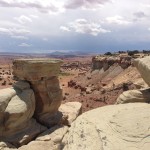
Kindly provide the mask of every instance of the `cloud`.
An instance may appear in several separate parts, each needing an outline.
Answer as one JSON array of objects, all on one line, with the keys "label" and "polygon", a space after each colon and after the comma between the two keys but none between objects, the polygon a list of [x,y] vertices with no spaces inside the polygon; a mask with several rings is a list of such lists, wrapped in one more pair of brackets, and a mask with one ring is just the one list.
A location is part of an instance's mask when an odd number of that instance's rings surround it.
[{"label": "cloud", "polygon": [[27,34],[31,33],[30,32],[29,30],[22,28],[2,28],[4,27],[0,28],[0,33],[5,34],[12,35],[10,36],[15,35],[19,35],[24,34],[22,35]]},{"label": "cloud", "polygon": [[110,23],[111,24],[125,25],[127,25],[131,24],[131,22],[124,19],[122,16],[117,15],[113,17],[108,17],[106,18],[106,22]]},{"label": "cloud", "polygon": [[26,43],[22,43],[19,45],[17,46],[24,47],[29,47],[33,45],[31,45]]},{"label": "cloud", "polygon": [[111,31],[101,28],[101,26],[97,23],[89,22],[85,19],[79,19],[75,20],[75,21],[68,24],[68,27],[61,26],[60,28],[63,29],[76,32],[77,33],[85,34],[89,34],[95,36],[96,36],[100,33],[106,33],[111,32]]},{"label": "cloud", "polygon": [[50,2],[46,3],[44,1],[36,0],[37,1],[33,0],[28,1],[22,0],[0,0],[0,7],[10,7],[25,8],[34,8],[38,10],[43,13],[53,12],[56,13],[60,11],[60,8],[56,6],[54,6],[56,5]]},{"label": "cloud", "polygon": [[13,35],[10,37],[12,38],[24,40],[27,40],[28,38],[29,37],[21,36],[17,35],[19,36]]},{"label": "cloud", "polygon": [[0,28],[0,33],[10,33],[9,29],[5,28]]},{"label": "cloud", "polygon": [[35,15],[30,15],[30,17],[35,18],[39,18],[39,16]]},{"label": "cloud", "polygon": [[68,27],[62,26],[61,25],[60,30],[64,31],[68,31],[69,33],[70,29]]},{"label": "cloud", "polygon": [[32,22],[32,19],[26,16],[22,15],[19,17],[18,17],[13,18],[19,22],[19,23],[24,24],[30,22]]},{"label": "cloud", "polygon": [[65,8],[69,9],[84,8],[89,8],[87,9],[92,8],[96,8],[101,6],[108,2],[111,2],[111,0],[68,0],[66,4],[65,3]]},{"label": "cloud", "polygon": [[48,41],[48,38],[44,38],[41,40],[45,41]]},{"label": "cloud", "polygon": [[144,18],[148,16],[144,13],[145,12],[140,11],[135,13],[134,12],[134,16],[138,18]]}]

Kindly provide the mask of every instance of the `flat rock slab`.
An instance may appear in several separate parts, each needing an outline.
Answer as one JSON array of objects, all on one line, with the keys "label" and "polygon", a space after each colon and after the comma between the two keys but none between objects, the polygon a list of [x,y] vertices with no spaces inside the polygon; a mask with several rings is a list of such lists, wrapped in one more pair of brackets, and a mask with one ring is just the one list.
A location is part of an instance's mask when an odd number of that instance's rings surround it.
[{"label": "flat rock slab", "polygon": [[149,125],[150,119],[150,105],[145,103],[131,103],[127,104],[124,104],[108,106],[102,107],[85,113],[80,116],[73,122],[69,131],[65,136],[62,143],[64,146],[63,150],[99,150],[148,150],[150,146],[150,123]]},{"label": "flat rock slab", "polygon": [[35,58],[31,59],[17,59],[13,61],[13,75],[14,75],[20,79],[23,80],[32,81],[36,81],[41,80],[41,78],[45,77],[54,76],[58,75],[60,70],[60,66],[62,63],[62,61],[58,59],[40,58]]}]

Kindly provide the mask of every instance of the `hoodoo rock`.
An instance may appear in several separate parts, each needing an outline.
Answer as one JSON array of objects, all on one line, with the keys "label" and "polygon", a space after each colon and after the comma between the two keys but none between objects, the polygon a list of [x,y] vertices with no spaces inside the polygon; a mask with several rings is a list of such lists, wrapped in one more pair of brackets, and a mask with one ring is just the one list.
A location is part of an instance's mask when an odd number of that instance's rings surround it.
[{"label": "hoodoo rock", "polygon": [[63,104],[60,106],[62,98],[62,91],[59,85],[58,75],[60,70],[60,66],[62,62],[60,60],[46,59],[19,59],[13,61],[13,74],[18,81],[10,88],[0,90],[0,142],[0,149],[6,150],[11,148],[23,150],[29,149],[38,150],[45,150],[49,149],[53,150],[60,149],[62,140],[72,122],[77,118],[81,111],[81,103],[77,102],[71,102]]},{"label": "hoodoo rock", "polygon": [[14,60],[13,63],[13,74],[20,80],[25,80],[29,82],[35,94],[36,103],[35,112],[34,114],[37,120],[38,120],[47,126],[51,126],[51,122],[47,121],[52,119],[49,119],[57,112],[62,100],[62,91],[60,88],[59,83],[58,76],[60,69],[61,61],[56,59],[55,60],[51,59],[41,59],[37,58],[39,59],[22,59]]}]

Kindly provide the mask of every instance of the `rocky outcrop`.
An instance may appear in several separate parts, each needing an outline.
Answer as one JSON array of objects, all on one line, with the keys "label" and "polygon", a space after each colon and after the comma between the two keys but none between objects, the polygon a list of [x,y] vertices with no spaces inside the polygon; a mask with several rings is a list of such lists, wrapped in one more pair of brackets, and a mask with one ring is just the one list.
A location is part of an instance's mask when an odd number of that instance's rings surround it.
[{"label": "rocky outcrop", "polygon": [[13,67],[14,71],[13,73],[18,80],[11,88],[0,90],[0,140],[4,141],[0,143],[0,148],[5,150],[13,148],[18,148],[21,150],[31,149],[32,150],[39,150],[44,149],[46,150],[50,148],[52,150],[60,149],[60,144],[69,127],[73,121],[77,118],[81,111],[81,103],[77,102],[71,102],[64,104],[60,106],[62,98],[62,91],[59,86],[58,75],[60,67],[61,61],[57,60],[41,59],[32,59],[34,60],[26,59],[20,59],[13,62],[14,66]]},{"label": "rocky outcrop", "polygon": [[140,79],[135,80],[133,83],[136,88],[137,89],[148,88],[148,86],[142,78],[138,78]]},{"label": "rocky outcrop", "polygon": [[111,66],[114,64],[118,64],[120,66],[124,69],[125,69],[131,65],[131,63],[132,57],[130,56],[96,56],[92,58],[92,69],[94,70],[99,69],[99,70],[103,68],[104,72],[105,71]]},{"label": "rocky outcrop", "polygon": [[[132,90],[124,92],[119,96],[116,102],[116,104],[130,103],[139,102],[144,102],[149,103],[150,101],[150,88],[145,85],[146,84],[142,82],[142,83],[137,84],[139,88],[143,86],[144,87],[146,86],[147,88],[142,88],[138,90]],[[149,75],[150,71],[150,65],[149,60],[150,62],[150,57],[144,57],[146,58],[136,59],[133,61],[135,67],[137,68],[141,75],[143,79],[148,85],[149,87],[150,85],[150,79]]]},{"label": "rocky outcrop", "polygon": [[149,103],[150,101],[150,88],[148,88],[146,89],[132,90],[126,91],[121,94],[117,99],[116,104],[131,103],[140,102]]},{"label": "rocky outcrop", "polygon": [[135,59],[133,63],[136,68],[137,68],[145,82],[149,85],[147,86],[150,86],[150,74],[149,76],[150,72],[150,57],[148,56],[146,57],[145,57],[141,59]]},{"label": "rocky outcrop", "polygon": [[[116,104],[121,104],[119,105],[107,106],[96,109],[85,113],[78,117],[76,121],[72,125],[68,132],[65,136],[62,143],[62,149],[65,150],[83,149],[88,150],[109,150],[107,149],[116,150],[127,150],[125,149],[134,150],[148,150],[150,145],[150,138],[149,140],[150,133],[150,129],[149,131],[150,126],[148,123],[150,120],[150,105],[148,104],[150,101],[150,87],[141,89],[141,83],[139,90],[130,90],[122,93],[118,98]],[[150,57],[145,57],[147,58],[139,59],[135,60],[134,63],[137,68],[141,74],[141,75],[147,84],[150,85],[150,80],[149,76],[150,70],[150,64],[149,66]],[[122,104],[127,103],[129,104]]]},{"label": "rocky outcrop", "polygon": [[33,119],[31,119],[34,113],[35,109],[35,99],[33,90],[30,87],[29,83],[28,83],[24,81],[18,81],[12,88],[4,89],[5,90],[0,90],[0,138],[1,140],[9,142],[18,147],[24,144],[26,144],[31,140],[35,138],[35,136],[45,130],[46,128],[40,125]]},{"label": "rocky outcrop", "polygon": [[[55,112],[56,114],[61,103],[62,97],[62,91],[60,88],[58,79],[58,75],[60,70],[60,66],[62,62],[60,60],[42,59],[17,59],[19,60],[14,60],[13,65],[13,74],[20,80],[25,80],[29,82],[30,83],[35,95],[36,101],[35,113],[34,114],[36,118],[37,119],[43,124],[44,124],[49,127],[53,125],[51,124],[50,124],[45,120],[52,120],[53,115],[55,115]],[[43,117],[44,119],[45,121],[43,121]]]},{"label": "rocky outcrop", "polygon": [[35,141],[30,142],[28,145],[23,146],[18,149],[21,150],[30,150],[28,149],[33,150],[56,150],[60,149],[60,145],[62,140],[64,136],[68,130],[68,127],[66,126],[57,126],[59,125],[55,126],[44,132],[38,136],[35,140]]},{"label": "rocky outcrop", "polygon": [[67,133],[63,139],[62,148],[64,150],[75,150],[79,149],[90,150],[127,150],[125,149],[132,150],[148,150],[150,146],[150,138],[149,140],[150,133],[150,129],[149,131],[150,125],[149,126],[150,118],[150,105],[145,103],[132,103],[128,104],[107,106],[95,109],[85,113],[78,117],[69,130],[68,135]]}]

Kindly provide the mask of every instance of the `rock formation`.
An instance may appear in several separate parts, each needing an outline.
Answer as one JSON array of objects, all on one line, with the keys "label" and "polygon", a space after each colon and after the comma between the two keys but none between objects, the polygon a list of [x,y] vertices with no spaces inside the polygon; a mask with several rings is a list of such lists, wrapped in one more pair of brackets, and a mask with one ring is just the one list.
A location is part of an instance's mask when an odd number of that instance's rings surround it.
[{"label": "rock formation", "polygon": [[150,101],[150,88],[144,88],[146,89],[131,90],[123,92],[117,99],[116,104],[131,103],[140,102],[149,103]]},{"label": "rock formation", "polygon": [[[122,93],[118,98],[116,104],[119,104],[133,102],[131,103],[138,102],[143,102],[150,103],[150,87],[145,88],[136,90],[127,91]],[[143,79],[148,85],[149,87],[150,85],[150,79],[149,75],[150,71],[150,57],[144,57],[146,58],[136,59],[134,60],[133,63],[140,73]]]},{"label": "rock formation", "polygon": [[62,91],[59,86],[58,75],[60,68],[61,61],[57,60],[43,59],[20,59],[14,61],[13,64],[14,74],[18,81],[14,84],[12,88],[8,88],[0,91],[0,140],[3,142],[0,142],[0,149],[6,150],[11,149],[19,148],[21,150],[31,149],[32,150],[45,150],[49,149],[54,150],[59,149],[63,137],[68,130],[68,128],[81,112],[81,103],[77,102],[72,102],[64,104],[60,106],[62,98]]},{"label": "rock formation", "polygon": [[150,133],[150,129],[149,131],[150,126],[149,121],[150,123],[150,105],[145,103],[130,103],[128,104],[127,104],[107,106],[95,109],[87,112],[78,117],[72,125],[68,132],[63,139],[62,145],[62,149],[65,150],[120,150],[148,150],[150,146],[150,138],[149,140]]},{"label": "rock formation", "polygon": [[18,81],[12,88],[8,88],[6,89],[0,90],[0,139],[11,143],[17,147],[27,143],[33,139],[40,133],[46,130],[46,128],[37,123],[36,120],[32,119],[35,109],[35,99],[33,90],[30,87],[29,83],[28,83],[24,81]]},{"label": "rock formation", "polygon": [[104,71],[106,71],[110,66],[114,64],[118,64],[120,66],[124,69],[125,69],[131,65],[131,63],[132,57],[130,56],[116,56],[118,57],[114,56],[116,57],[112,56],[96,56],[92,58],[92,69],[94,70],[99,69],[99,70],[103,68]]},{"label": "rock formation", "polygon": [[54,124],[50,121],[55,113],[57,113],[59,107],[61,103],[62,97],[62,91],[60,88],[58,79],[58,75],[60,70],[60,66],[62,62],[60,60],[42,59],[19,59],[13,61],[13,74],[20,80],[25,80],[29,82],[35,94],[36,103],[35,112],[34,114],[36,118],[37,119],[45,125],[50,127],[50,126]]},{"label": "rock formation", "polygon": [[149,76],[150,70],[150,57],[148,56],[146,57],[145,57],[141,59],[135,59],[135,61],[133,63],[136,68],[137,68],[145,82],[149,85],[147,86],[150,86],[150,74]]},{"label": "rock formation", "polygon": [[[64,137],[62,143],[62,149],[65,150],[83,149],[88,150],[127,150],[125,149],[132,150],[148,150],[150,146],[150,124],[149,126],[150,118],[150,105],[148,104],[150,101],[150,88],[146,88],[142,89],[134,90],[127,91],[121,94],[118,98],[116,103],[121,105],[117,105],[107,106],[95,109],[87,112],[78,117],[69,130],[69,131]],[[150,57],[145,57],[147,58],[139,59],[135,60],[134,63],[137,68],[141,74],[141,75],[147,84],[150,85],[150,80],[149,76],[150,70]],[[125,102],[127,104],[121,104]]]},{"label": "rock formation", "polygon": [[[112,105],[99,108],[89,111],[81,115],[77,118],[81,111],[81,104],[78,102],[70,102],[60,106],[62,96],[57,77],[59,71],[60,61],[50,61],[41,59],[35,60],[27,60],[23,59],[14,61],[14,74],[20,80],[11,88],[5,89],[0,91],[0,141],[0,149],[5,150],[19,148],[21,150],[41,150],[41,149],[45,150],[49,149],[54,150],[108,150],[148,150],[150,146],[150,105],[148,104],[150,101],[150,91],[149,87],[136,90],[127,91],[120,95],[117,101],[117,105]],[[150,71],[149,67],[150,57],[135,60],[135,65],[141,74],[146,83],[150,86],[150,80],[148,76]],[[58,125],[51,127],[53,121]],[[37,118],[40,123],[35,122]],[[41,69],[43,65],[45,69]],[[109,61],[111,65],[113,62]],[[45,126],[50,128],[48,130]],[[108,66],[104,64],[105,65],[106,69]],[[54,73],[52,70],[53,67]],[[27,81],[20,81],[25,80]],[[125,103],[127,104],[120,104]]]}]

